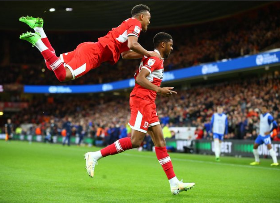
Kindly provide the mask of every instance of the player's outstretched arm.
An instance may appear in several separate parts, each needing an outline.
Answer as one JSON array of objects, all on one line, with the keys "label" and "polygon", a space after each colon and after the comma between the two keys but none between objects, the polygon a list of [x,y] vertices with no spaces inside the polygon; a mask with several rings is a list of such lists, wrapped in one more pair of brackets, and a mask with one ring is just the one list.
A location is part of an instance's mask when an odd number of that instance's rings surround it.
[{"label": "player's outstretched arm", "polygon": [[153,84],[146,78],[150,73],[148,70],[143,68],[139,73],[136,78],[136,83],[147,89],[152,90],[164,96],[169,96],[173,94],[177,94],[177,92],[172,90],[175,87],[159,87]]},{"label": "player's outstretched arm", "polygon": [[138,37],[134,36],[129,36],[128,39],[128,48],[133,51],[139,54],[144,55],[148,57],[156,57],[161,58],[159,54],[155,52],[148,51],[141,46],[138,42]]},{"label": "player's outstretched arm", "polygon": [[125,59],[136,59],[143,58],[144,55],[137,53],[133,51],[130,50],[122,53],[121,54],[122,58]]}]

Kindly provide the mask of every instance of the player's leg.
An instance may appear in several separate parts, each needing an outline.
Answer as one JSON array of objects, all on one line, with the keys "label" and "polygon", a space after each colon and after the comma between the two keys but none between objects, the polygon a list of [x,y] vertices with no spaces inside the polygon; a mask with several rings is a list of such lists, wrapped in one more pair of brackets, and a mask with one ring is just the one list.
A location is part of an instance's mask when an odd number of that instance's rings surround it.
[{"label": "player's leg", "polygon": [[67,80],[66,76],[70,77],[69,76],[70,73],[71,75],[70,79],[71,77],[72,79],[72,75],[70,71],[65,68],[64,64],[65,63],[47,48],[47,47],[42,41],[39,34],[37,33],[32,33],[28,32],[23,34],[20,36],[20,39],[25,40],[29,42],[34,46],[36,46],[41,53],[44,58],[46,62],[46,64],[49,64],[49,68],[54,72],[57,78],[60,82],[66,81]]},{"label": "player's leg", "polygon": [[70,144],[71,140],[71,136],[70,135],[66,138],[68,138],[67,141],[68,146],[70,146],[71,142]]},{"label": "player's leg", "polygon": [[220,159],[221,151],[221,147],[223,139],[223,136],[220,136],[219,143],[219,157]]},{"label": "player's leg", "polygon": [[219,135],[218,135],[214,133],[213,135],[214,141],[214,148],[216,161],[220,161],[220,142]]},{"label": "player's leg", "polygon": [[149,128],[148,132],[152,138],[153,141],[155,146],[155,150],[157,158],[163,169],[169,181],[172,194],[176,195],[180,192],[182,191],[186,191],[194,187],[195,183],[182,183],[184,182],[178,180],[174,172],[172,162],[168,153],[167,154],[166,144],[163,136],[162,129],[159,123],[155,125],[150,127]]},{"label": "player's leg", "polygon": [[255,160],[254,162],[250,163],[250,165],[259,165],[260,162],[258,150],[259,145],[263,144],[262,136],[260,135],[259,134],[255,141],[253,148],[253,152]]},{"label": "player's leg", "polygon": [[[48,39],[46,33],[44,32],[43,25],[44,22],[42,18],[35,18],[31,16],[24,16],[20,18],[19,17],[19,22],[20,21],[27,24],[30,28],[34,29],[35,32],[39,33],[39,34],[41,37],[42,42],[44,43],[51,52],[55,54],[55,51]],[[50,65],[49,63],[45,61],[48,69],[51,70]]]},{"label": "player's leg", "polygon": [[[273,164],[272,162],[271,166],[278,166],[279,164],[277,160],[276,153],[273,149],[271,143],[270,134],[268,138],[265,139],[268,141],[265,141],[265,145],[266,144],[271,156],[273,160]],[[267,140],[269,139],[270,141]]]},{"label": "player's leg", "polygon": [[48,39],[46,33],[44,32],[43,25],[44,22],[42,18],[36,17],[38,18],[35,18],[31,16],[24,16],[20,18],[19,17],[19,22],[20,21],[27,24],[30,28],[34,29],[35,32],[39,33],[43,42],[48,48],[51,52],[55,53],[55,51]]},{"label": "player's leg", "polygon": [[98,151],[94,152],[89,152],[85,154],[86,164],[86,168],[89,175],[89,176],[93,177],[94,175],[94,170],[98,160],[104,157],[106,157],[110,155],[114,155],[125,151],[130,149],[139,147],[144,139],[145,135],[145,133],[136,130],[132,130],[132,134],[131,138],[129,137],[123,138],[116,141],[112,144]]},{"label": "player's leg", "polygon": [[70,70],[71,74],[71,78],[68,79],[75,79],[80,77],[84,75],[92,69],[99,67],[103,60],[104,51],[104,49],[99,43],[89,42],[85,42],[80,44],[79,44],[75,50],[76,51],[65,53],[60,55],[60,57],[65,63],[65,67],[66,67]]},{"label": "player's leg", "polygon": [[[87,171],[89,175],[89,176],[93,177],[94,175],[94,169],[97,162],[100,158],[115,154],[120,153],[126,150],[131,149],[134,147],[139,147],[143,140],[147,132],[148,124],[144,126],[144,121],[146,120],[145,115],[140,112],[144,110],[140,108],[146,105],[142,105],[140,104],[146,101],[142,99],[140,99],[130,98],[130,102],[131,114],[129,124],[130,125],[132,129],[132,133],[131,138],[129,137],[123,138],[116,141],[112,144],[96,152],[89,152],[85,154],[86,166]],[[147,127],[142,127],[145,126]]]}]

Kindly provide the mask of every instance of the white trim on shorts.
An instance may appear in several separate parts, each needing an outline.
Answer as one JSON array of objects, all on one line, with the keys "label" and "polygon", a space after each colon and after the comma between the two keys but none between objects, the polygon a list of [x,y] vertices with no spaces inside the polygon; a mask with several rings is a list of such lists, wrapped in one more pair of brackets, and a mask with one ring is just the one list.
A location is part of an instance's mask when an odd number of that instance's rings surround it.
[{"label": "white trim on shorts", "polygon": [[155,126],[160,124],[160,122],[159,121],[149,124],[149,127]]},{"label": "white trim on shorts", "polygon": [[60,57],[64,63],[64,66],[68,68],[69,69],[71,73],[73,78],[71,79],[74,80],[75,78],[74,71],[73,70],[68,64],[64,62],[63,54],[60,54]]},{"label": "white trim on shorts", "polygon": [[129,123],[127,124],[134,130],[140,131],[141,132],[146,133],[148,132],[144,130],[139,128],[136,128]]}]

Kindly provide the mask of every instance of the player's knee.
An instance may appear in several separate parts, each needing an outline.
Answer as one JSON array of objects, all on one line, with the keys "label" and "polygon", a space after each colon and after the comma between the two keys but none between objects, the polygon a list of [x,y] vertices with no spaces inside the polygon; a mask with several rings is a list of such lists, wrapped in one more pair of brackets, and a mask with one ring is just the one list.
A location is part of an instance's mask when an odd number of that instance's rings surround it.
[{"label": "player's knee", "polygon": [[136,138],[132,137],[131,139],[132,147],[135,148],[140,147],[142,143],[142,140],[140,140]]},{"label": "player's knee", "polygon": [[[69,81],[73,79],[72,75],[67,75],[67,73],[64,80],[59,80],[60,82],[64,82]],[[61,79],[62,79],[62,78],[61,77]]]}]

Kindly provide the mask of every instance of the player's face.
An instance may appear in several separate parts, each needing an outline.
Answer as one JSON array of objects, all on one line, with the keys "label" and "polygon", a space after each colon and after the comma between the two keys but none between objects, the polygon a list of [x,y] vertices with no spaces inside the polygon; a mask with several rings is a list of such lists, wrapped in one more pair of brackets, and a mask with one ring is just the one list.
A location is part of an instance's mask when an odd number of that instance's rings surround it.
[{"label": "player's face", "polygon": [[223,113],[223,108],[222,107],[218,107],[217,109],[218,113],[221,113],[219,114]]},{"label": "player's face", "polygon": [[167,58],[168,58],[168,57],[173,49],[173,40],[171,39],[170,41],[165,43],[165,49],[163,54],[165,55],[162,57]]},{"label": "player's face", "polygon": [[147,11],[143,13],[142,16],[142,31],[145,32],[147,31],[148,27],[148,26],[150,23],[151,16],[150,12]]},{"label": "player's face", "polygon": [[268,110],[264,105],[262,108],[262,113],[266,113]]}]

